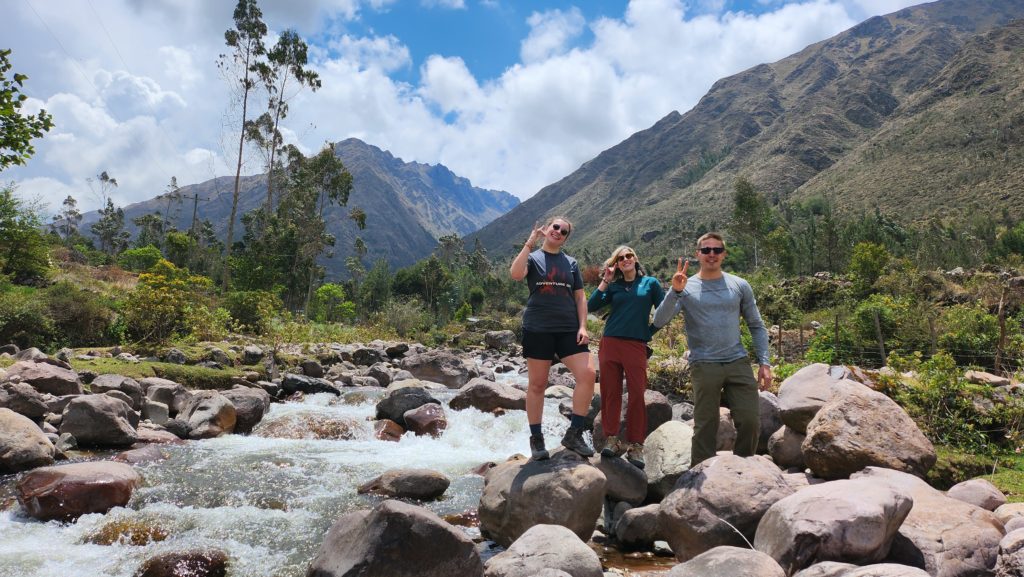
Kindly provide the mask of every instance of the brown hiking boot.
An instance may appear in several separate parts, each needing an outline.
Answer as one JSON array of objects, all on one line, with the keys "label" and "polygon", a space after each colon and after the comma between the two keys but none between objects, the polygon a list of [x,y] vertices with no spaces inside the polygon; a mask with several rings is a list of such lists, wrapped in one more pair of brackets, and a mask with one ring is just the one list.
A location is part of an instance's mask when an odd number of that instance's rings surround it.
[{"label": "brown hiking boot", "polygon": [[626,453],[626,459],[629,463],[642,470],[645,466],[644,457],[644,448],[643,444],[634,442],[635,443],[630,443]]},{"label": "brown hiking boot", "polygon": [[531,459],[536,461],[549,459],[550,456],[545,447],[545,440],[543,435],[531,435],[530,437]]},{"label": "brown hiking boot", "polygon": [[561,441],[562,446],[584,457],[590,457],[594,455],[593,449],[587,445],[583,437],[584,428],[578,427],[569,427]]},{"label": "brown hiking boot", "polygon": [[602,457],[610,458],[619,457],[626,452],[626,444],[615,435],[612,435],[607,437],[604,448],[602,448],[601,453]]}]

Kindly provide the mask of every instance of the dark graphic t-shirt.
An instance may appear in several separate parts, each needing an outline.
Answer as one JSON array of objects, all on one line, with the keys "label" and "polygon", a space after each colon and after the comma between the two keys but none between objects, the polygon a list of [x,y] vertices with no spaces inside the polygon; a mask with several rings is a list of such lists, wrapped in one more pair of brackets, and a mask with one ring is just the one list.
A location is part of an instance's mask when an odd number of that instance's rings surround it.
[{"label": "dark graphic t-shirt", "polygon": [[530,295],[523,318],[523,329],[533,332],[575,332],[580,328],[574,292],[583,288],[583,280],[576,260],[562,253],[552,254],[539,249],[529,254],[527,279]]}]

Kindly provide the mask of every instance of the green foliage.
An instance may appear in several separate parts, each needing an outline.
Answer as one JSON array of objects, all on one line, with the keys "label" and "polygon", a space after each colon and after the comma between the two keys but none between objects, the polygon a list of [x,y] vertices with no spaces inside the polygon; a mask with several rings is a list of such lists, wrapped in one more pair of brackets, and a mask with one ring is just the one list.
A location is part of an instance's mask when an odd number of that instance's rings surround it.
[{"label": "green foliage", "polygon": [[471,306],[468,302],[464,302],[460,308],[456,310],[454,316],[454,320],[458,322],[463,322],[474,313]]},{"label": "green foliage", "polygon": [[37,290],[25,287],[0,292],[0,342],[17,344],[21,348],[35,346],[46,347],[54,337],[55,329],[47,307],[43,299],[39,298]]},{"label": "green foliage", "polygon": [[34,207],[28,205],[16,196],[13,185],[0,187],[0,275],[8,276],[15,282],[20,284],[37,283],[49,274],[49,254],[46,239],[40,229],[41,221]]},{"label": "green foliage", "polygon": [[36,138],[40,138],[53,127],[52,117],[44,110],[40,110],[36,115],[23,115],[21,109],[28,96],[20,92],[27,78],[24,74],[14,73],[8,76],[13,66],[9,60],[11,49],[1,49],[0,54],[0,172],[13,165],[23,165],[36,152],[30,141]]},{"label": "green foliage", "polygon": [[407,337],[415,332],[429,328],[433,320],[421,302],[416,297],[406,299],[396,299],[391,301],[383,307],[379,314],[379,322],[393,328],[398,335],[403,338]]},{"label": "green foliage", "polygon": [[991,366],[994,361],[995,350],[998,343],[999,335],[998,319],[989,313],[979,303],[953,305],[942,312],[941,322],[944,329],[938,340],[939,347],[948,353],[962,365],[976,365]]},{"label": "green foliage", "polygon": [[120,266],[127,270],[139,272],[148,270],[163,258],[161,251],[156,247],[152,245],[148,245],[140,248],[128,249],[118,255],[117,261]]},{"label": "green foliage", "polygon": [[888,251],[885,247],[879,244],[870,242],[859,242],[854,246],[849,267],[849,273],[859,294],[867,294],[882,274],[890,258]]},{"label": "green foliage", "polygon": [[186,269],[180,269],[168,261],[161,260],[147,272],[140,275],[138,285],[128,296],[123,306],[123,312],[128,337],[136,342],[155,343],[164,342],[176,336],[186,336],[190,331],[189,319],[193,308],[208,306],[209,292],[213,284],[208,278],[190,274]]},{"label": "green foliage", "polygon": [[[100,216],[99,220],[91,226],[91,230],[99,241],[101,251],[111,255],[116,256],[127,247],[130,234],[125,228],[125,217],[123,209],[114,205],[112,199],[107,197],[106,206],[98,211]],[[106,175],[105,171],[102,175]]]},{"label": "green foliage", "polygon": [[242,375],[242,371],[230,368],[218,369],[189,365],[180,365],[165,363],[153,363],[152,368],[156,376],[177,382],[191,389],[202,389],[225,390],[233,387],[232,379]]},{"label": "green foliage", "polygon": [[355,316],[355,305],[346,298],[344,287],[339,284],[329,283],[320,286],[315,292],[314,297],[311,301],[307,316],[318,322],[347,322],[353,320]]},{"label": "green foliage", "polygon": [[117,334],[115,330],[115,315],[109,304],[96,294],[82,289],[67,281],[61,281],[41,291],[53,326],[55,345],[64,346],[104,346],[117,342]]},{"label": "green foliage", "polygon": [[232,291],[225,296],[223,304],[240,330],[258,334],[262,334],[267,332],[274,317],[281,311],[282,305],[281,301],[275,294],[268,291]]}]

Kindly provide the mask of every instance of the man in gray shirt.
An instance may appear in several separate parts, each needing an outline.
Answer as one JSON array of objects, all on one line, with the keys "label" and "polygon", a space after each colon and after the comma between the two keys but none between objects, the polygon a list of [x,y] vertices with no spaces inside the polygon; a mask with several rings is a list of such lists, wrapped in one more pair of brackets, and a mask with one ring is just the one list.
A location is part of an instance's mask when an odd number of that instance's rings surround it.
[{"label": "man in gray shirt", "polygon": [[[716,454],[720,402],[723,393],[738,433],[733,453],[742,456],[754,455],[760,432],[758,388],[766,389],[772,381],[768,350],[768,335],[757,307],[751,287],[744,279],[722,271],[721,266],[727,254],[723,237],[716,233],[708,233],[698,238],[696,256],[701,268],[698,273],[687,279],[688,262],[684,265],[681,257],[671,283],[671,288],[656,311],[653,323],[656,328],[664,327],[681,309],[684,314],[694,401],[694,433],[691,455],[691,467]],[[752,336],[759,370],[755,379],[746,350],[741,343],[739,319],[742,315]]]}]

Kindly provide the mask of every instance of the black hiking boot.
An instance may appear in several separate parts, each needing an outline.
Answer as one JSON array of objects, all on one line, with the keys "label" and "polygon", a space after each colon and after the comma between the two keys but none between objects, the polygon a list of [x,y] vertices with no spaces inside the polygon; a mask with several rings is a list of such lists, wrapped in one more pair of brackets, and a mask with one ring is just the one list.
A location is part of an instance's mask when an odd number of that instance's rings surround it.
[{"label": "black hiking boot", "polygon": [[594,455],[594,450],[586,444],[583,438],[584,429],[580,427],[569,427],[561,441],[562,446],[584,457],[590,457]]},{"label": "black hiking boot", "polygon": [[550,456],[545,447],[544,435],[531,435],[530,437],[531,459],[536,461],[549,459]]}]

